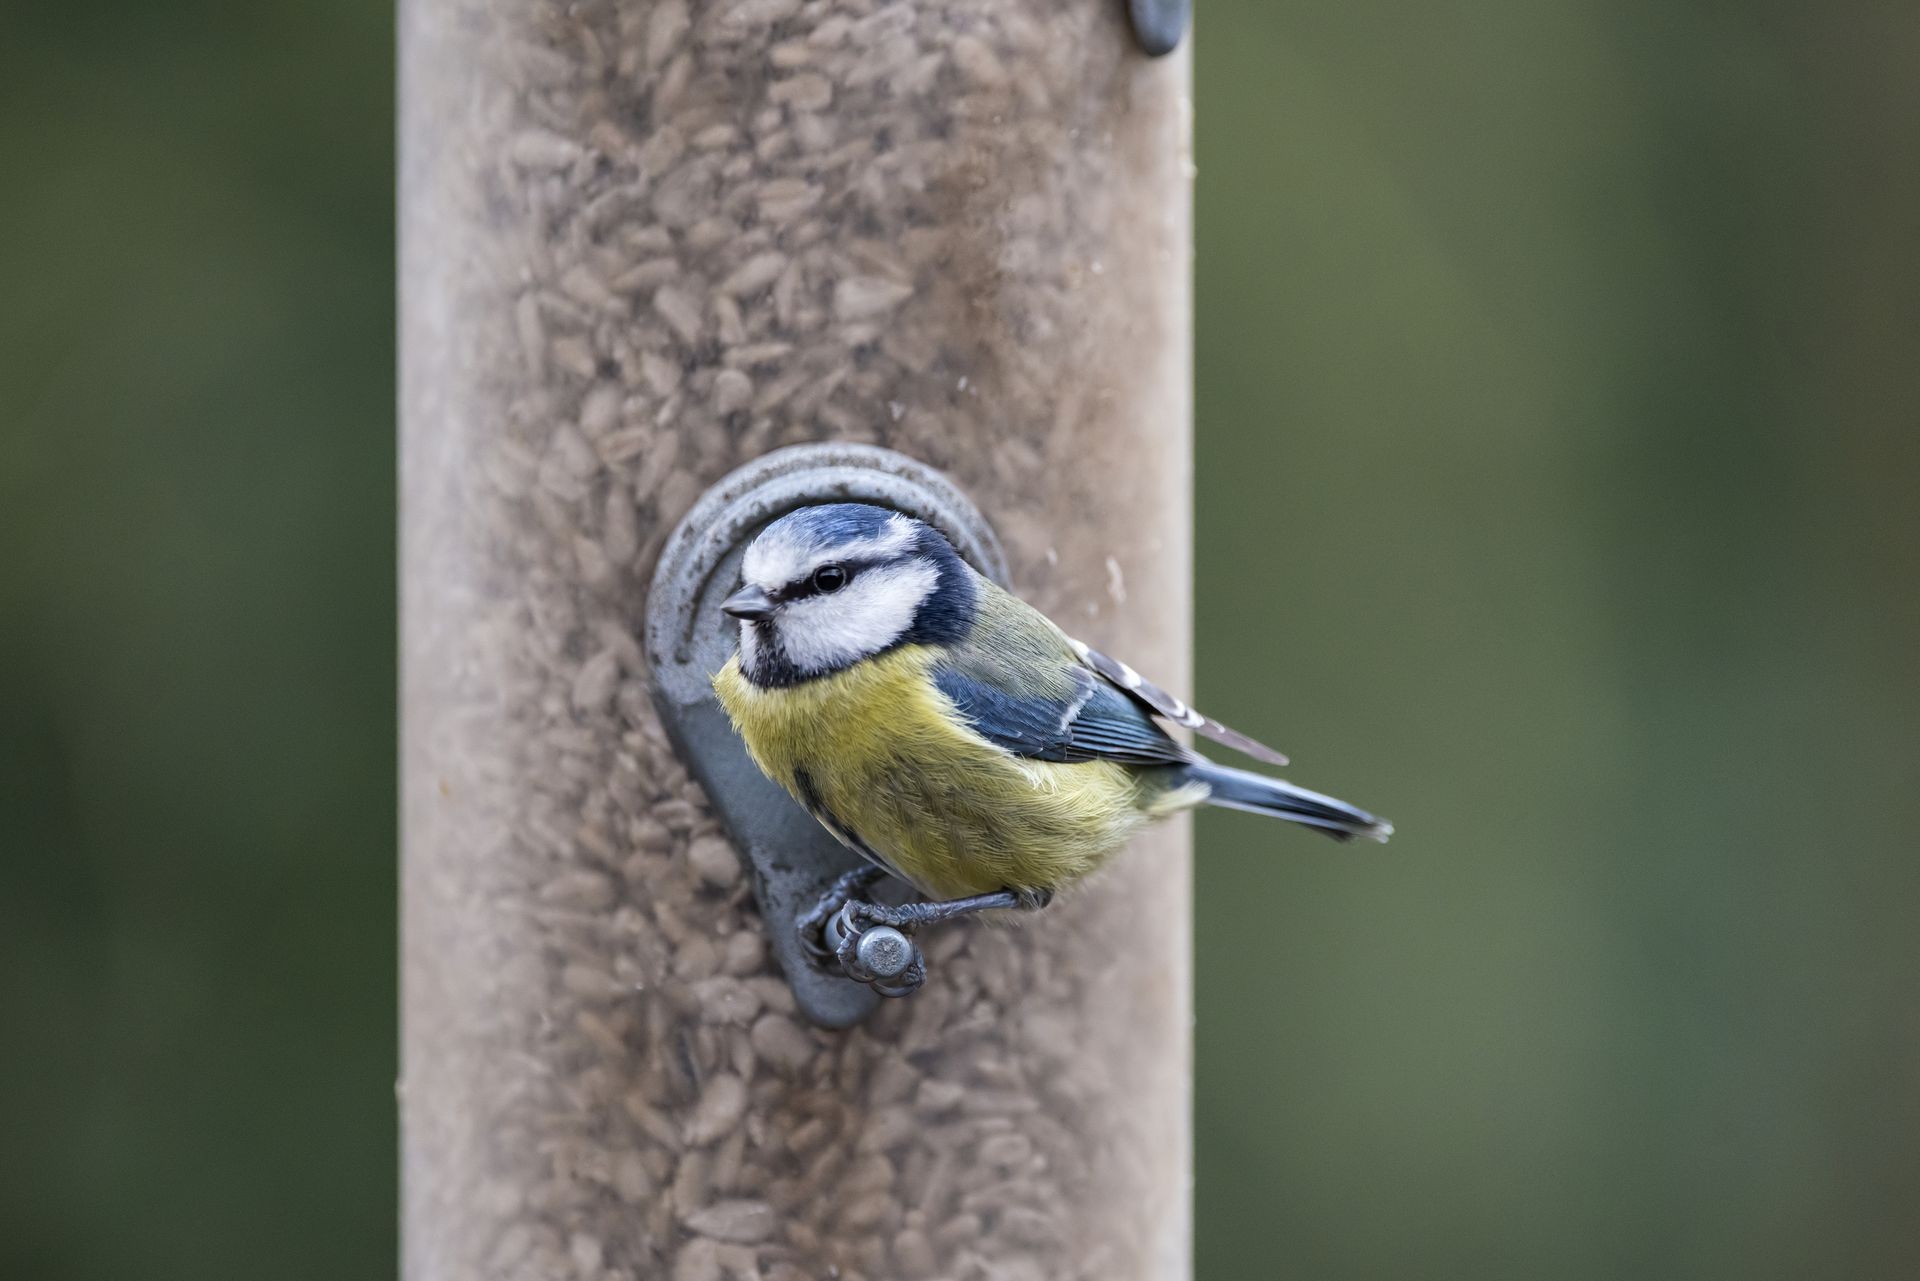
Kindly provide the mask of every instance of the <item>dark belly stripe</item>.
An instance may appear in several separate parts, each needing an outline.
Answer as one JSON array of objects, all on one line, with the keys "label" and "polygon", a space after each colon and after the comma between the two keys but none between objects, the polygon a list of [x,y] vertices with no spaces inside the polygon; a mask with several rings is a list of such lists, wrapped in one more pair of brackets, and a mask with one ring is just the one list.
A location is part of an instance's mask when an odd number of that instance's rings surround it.
[{"label": "dark belly stripe", "polygon": [[855,831],[839,820],[825,804],[809,771],[795,768],[794,781],[803,804],[810,814],[841,842],[871,863],[899,879],[904,879],[893,865],[865,842]]}]

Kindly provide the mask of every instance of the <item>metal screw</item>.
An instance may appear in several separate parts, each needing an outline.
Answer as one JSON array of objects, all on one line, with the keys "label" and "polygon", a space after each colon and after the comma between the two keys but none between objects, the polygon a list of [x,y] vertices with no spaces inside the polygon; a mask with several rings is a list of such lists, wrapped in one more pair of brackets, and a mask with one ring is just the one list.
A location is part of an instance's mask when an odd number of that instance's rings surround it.
[{"label": "metal screw", "polygon": [[911,941],[900,931],[888,926],[875,926],[862,934],[855,945],[855,957],[858,964],[872,979],[887,980],[899,977],[911,965],[915,949]]}]

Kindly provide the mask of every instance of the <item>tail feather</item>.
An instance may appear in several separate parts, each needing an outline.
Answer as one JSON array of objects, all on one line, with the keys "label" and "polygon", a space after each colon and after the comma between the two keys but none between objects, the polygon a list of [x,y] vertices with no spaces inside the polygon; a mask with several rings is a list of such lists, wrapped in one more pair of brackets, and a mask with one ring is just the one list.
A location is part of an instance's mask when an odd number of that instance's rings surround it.
[{"label": "tail feather", "polygon": [[1384,843],[1393,832],[1392,824],[1344,802],[1274,778],[1201,760],[1187,768],[1186,777],[1209,787],[1207,803],[1281,818],[1322,831],[1339,841],[1359,837]]}]

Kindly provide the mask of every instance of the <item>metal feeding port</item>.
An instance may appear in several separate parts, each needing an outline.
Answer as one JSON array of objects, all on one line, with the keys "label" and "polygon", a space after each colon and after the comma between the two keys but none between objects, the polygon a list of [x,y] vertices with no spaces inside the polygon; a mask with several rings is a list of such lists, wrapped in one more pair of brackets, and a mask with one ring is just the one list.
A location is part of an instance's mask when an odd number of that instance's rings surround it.
[{"label": "metal feeding port", "polygon": [[861,502],[895,509],[936,527],[974,568],[1004,586],[1008,574],[999,541],[977,508],[950,480],[923,464],[888,449],[852,444],[810,444],[775,451],[733,472],[702,496],[665,543],[647,602],[644,638],[656,702],[669,735],[750,866],[756,898],[773,948],[804,1014],[820,1025],[845,1028],[862,1020],[877,1004],[886,978],[907,965],[911,942],[899,936],[864,941],[858,953],[869,982],[856,982],[813,961],[800,942],[799,921],[844,874],[866,866],[755,766],[715,698],[710,680],[737,648],[737,624],[721,612],[720,603],[737,585],[744,548],[764,525],[797,508],[829,502]]}]

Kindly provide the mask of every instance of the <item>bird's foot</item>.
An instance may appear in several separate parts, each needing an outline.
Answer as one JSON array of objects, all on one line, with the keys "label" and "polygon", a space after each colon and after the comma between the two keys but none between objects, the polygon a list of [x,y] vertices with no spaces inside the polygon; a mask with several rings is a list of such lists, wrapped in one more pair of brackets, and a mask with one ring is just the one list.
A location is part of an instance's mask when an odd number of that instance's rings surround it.
[{"label": "bird's foot", "polygon": [[882,869],[870,866],[861,866],[844,873],[833,882],[813,907],[798,920],[796,927],[802,949],[817,967],[830,970],[836,963],[835,945],[828,942],[825,934],[829,921],[851,902],[863,894],[887,874]]},{"label": "bird's foot", "polygon": [[898,909],[856,900],[845,904],[828,922],[823,933],[827,941],[834,943],[834,957],[848,978],[865,984],[884,997],[902,997],[913,993],[925,982],[926,966],[920,949],[904,930],[882,918],[892,916]]},{"label": "bird's foot", "polygon": [[918,928],[983,911],[1009,909],[1038,910],[1052,900],[1051,891],[1001,891],[954,900],[885,905],[848,897],[819,927],[819,937],[848,978],[864,983],[884,997],[907,996],[924,984],[926,973],[925,959],[910,934]]}]

